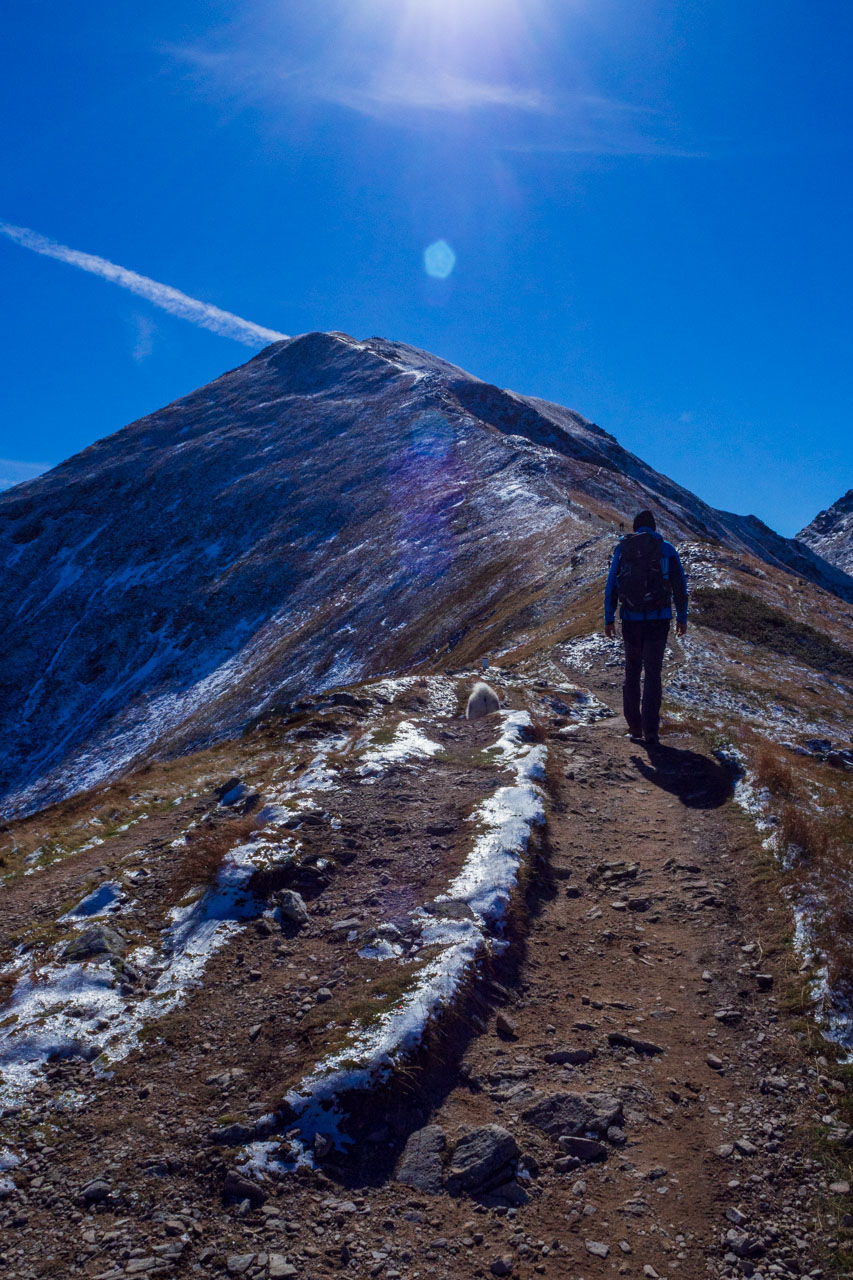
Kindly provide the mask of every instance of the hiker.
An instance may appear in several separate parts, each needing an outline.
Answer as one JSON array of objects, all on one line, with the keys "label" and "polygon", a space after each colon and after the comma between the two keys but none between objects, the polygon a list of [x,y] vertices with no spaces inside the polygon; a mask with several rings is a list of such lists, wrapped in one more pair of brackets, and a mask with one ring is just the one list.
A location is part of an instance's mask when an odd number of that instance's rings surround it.
[{"label": "hiker", "polygon": [[[625,656],[625,676],[623,686],[623,710],[631,739],[653,746],[658,744],[662,683],[662,667],[671,620],[673,597],[675,602],[677,635],[686,634],[688,599],[686,580],[678,552],[657,532],[654,514],[644,509],[634,517],[633,532],[622,538],[615,549],[605,588],[605,635],[615,639],[615,610],[619,601]],[[641,701],[641,674],[643,678]]]}]

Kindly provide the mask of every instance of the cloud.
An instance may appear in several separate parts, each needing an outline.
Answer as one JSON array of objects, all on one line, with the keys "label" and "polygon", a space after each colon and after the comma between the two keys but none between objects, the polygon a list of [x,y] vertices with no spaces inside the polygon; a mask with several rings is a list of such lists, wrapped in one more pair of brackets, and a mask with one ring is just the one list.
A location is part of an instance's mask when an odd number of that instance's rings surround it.
[{"label": "cloud", "polygon": [[140,363],[150,356],[153,350],[153,338],[157,328],[149,316],[134,314],[133,319],[134,340],[132,348],[132,357],[136,363]]},{"label": "cloud", "polygon": [[373,116],[383,115],[398,109],[456,112],[475,109],[498,108],[537,113],[549,113],[552,109],[551,101],[540,90],[455,75],[449,72],[438,72],[428,75],[400,75],[388,76],[362,86],[348,84],[343,80],[317,81],[312,86],[315,97]]},{"label": "cloud", "polygon": [[51,464],[30,462],[0,458],[0,490],[6,490],[16,485],[33,479],[42,474],[49,469]]},{"label": "cloud", "polygon": [[75,250],[51,240],[30,229],[0,222],[0,232],[16,243],[37,253],[77,267],[118,285],[143,298],[171,314],[223,336],[252,347],[284,339],[287,335],[258,325],[212,305],[193,298],[175,289],[93,255]]}]

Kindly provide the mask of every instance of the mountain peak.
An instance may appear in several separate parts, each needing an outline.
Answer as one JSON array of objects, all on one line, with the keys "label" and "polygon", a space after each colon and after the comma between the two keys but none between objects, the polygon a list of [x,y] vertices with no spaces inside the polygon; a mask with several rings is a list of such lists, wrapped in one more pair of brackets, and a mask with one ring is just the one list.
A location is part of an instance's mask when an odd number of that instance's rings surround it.
[{"label": "mountain peak", "polygon": [[813,521],[798,534],[797,538],[826,560],[848,573],[853,572],[853,487],[831,506],[818,514]]}]

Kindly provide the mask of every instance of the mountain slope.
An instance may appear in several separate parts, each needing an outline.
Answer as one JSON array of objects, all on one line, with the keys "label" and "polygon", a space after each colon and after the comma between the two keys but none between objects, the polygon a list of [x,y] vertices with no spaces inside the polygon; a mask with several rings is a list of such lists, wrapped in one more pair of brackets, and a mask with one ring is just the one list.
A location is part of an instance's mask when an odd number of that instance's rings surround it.
[{"label": "mountain slope", "polygon": [[603,574],[619,520],[641,505],[653,504],[671,536],[716,540],[853,599],[853,581],[796,543],[778,537],[755,520],[715,511],[623,450],[611,436],[569,410],[491,387],[432,355],[376,338],[362,343],[340,334],[310,334],[275,344],[215,382],[106,438],[32,483],[0,496],[0,557],[7,585],[0,607],[7,654],[0,682],[0,723],[4,741],[0,787],[7,813],[22,811],[94,784],[152,751],[177,752],[234,734],[272,704],[380,672],[436,664],[466,636],[478,652],[504,646],[531,625],[558,616]]},{"label": "mountain slope", "polygon": [[797,539],[807,545],[811,550],[847,573],[853,572],[853,489],[850,490],[828,509],[819,513],[812,522],[797,535]]}]

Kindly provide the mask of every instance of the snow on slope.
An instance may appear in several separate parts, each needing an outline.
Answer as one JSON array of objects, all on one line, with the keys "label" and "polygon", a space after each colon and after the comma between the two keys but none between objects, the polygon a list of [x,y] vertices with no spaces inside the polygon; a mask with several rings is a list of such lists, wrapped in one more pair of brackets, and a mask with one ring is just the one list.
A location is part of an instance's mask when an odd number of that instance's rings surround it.
[{"label": "snow on slope", "polygon": [[849,489],[832,507],[819,513],[812,522],[797,535],[798,540],[806,544],[810,549],[848,574],[853,573],[853,489]]},{"label": "snow on slope", "polygon": [[436,357],[395,342],[316,333],[274,344],[243,366],[89,448],[33,482],[0,495],[0,556],[5,586],[0,602],[5,664],[0,680],[0,814],[20,814],[103,781],[154,751],[171,754],[233,735],[271,705],[359,679],[431,662],[487,623],[496,627],[497,649],[511,638],[514,614],[500,623],[509,599],[520,619],[537,584],[549,586],[534,603],[534,622],[555,614],[604,569],[621,516],[652,501],[670,534],[722,538],[853,594],[853,580],[757,524],[712,510],[623,450],[611,436],[571,411],[489,386]]}]

